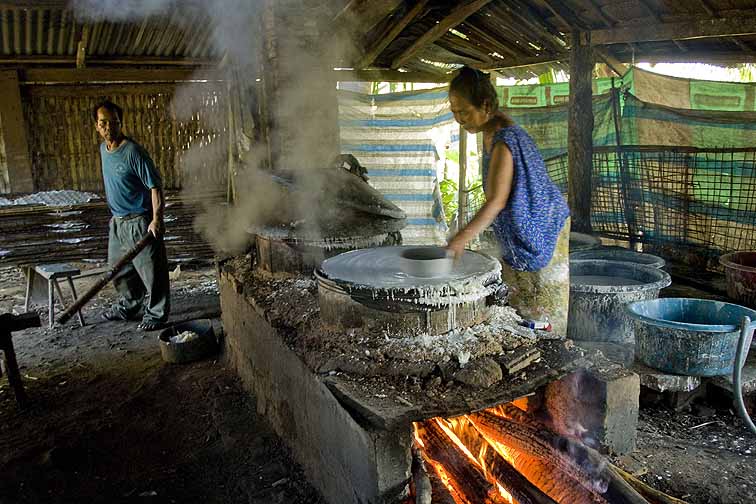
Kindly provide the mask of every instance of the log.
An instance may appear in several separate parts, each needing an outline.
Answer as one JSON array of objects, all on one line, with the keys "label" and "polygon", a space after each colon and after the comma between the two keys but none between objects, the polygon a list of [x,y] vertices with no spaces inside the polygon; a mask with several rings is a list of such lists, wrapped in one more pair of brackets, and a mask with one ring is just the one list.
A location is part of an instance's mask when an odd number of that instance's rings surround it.
[{"label": "log", "polygon": [[643,496],[656,504],[688,504],[687,502],[668,495],[648,485],[636,477],[613,464],[609,464],[610,469],[632,486],[637,491]]},{"label": "log", "polygon": [[484,467],[490,481],[499,483],[515,500],[519,504],[556,504],[556,502],[532,483],[519,471],[491,446],[489,442],[474,428],[469,420],[463,418],[454,420],[450,428],[473,455],[477,457]]},{"label": "log", "polygon": [[[496,440],[486,436],[482,432],[484,439],[498,451],[502,451],[504,455],[511,463],[514,468],[550,498],[558,502],[568,502],[572,504],[607,504],[606,500],[590,491],[563,470],[551,459],[538,457],[516,449],[509,445],[502,444],[495,446]],[[465,435],[464,443],[469,438]]]},{"label": "log", "polygon": [[417,448],[413,446],[412,453],[412,473],[414,504],[432,504],[432,494],[433,490],[429,476],[422,459],[422,456]]},{"label": "log", "polygon": [[139,242],[114,264],[112,268],[102,277],[86,292],[64,311],[58,319],[58,324],[64,324],[88,302],[96,295],[128,264],[143,250],[156,239],[149,231]]},{"label": "log", "polygon": [[650,504],[625,481],[607,467],[607,461],[596,451],[577,441],[562,437],[546,429],[538,429],[484,411],[471,415],[472,421],[481,433],[490,439],[544,460],[551,460],[563,471],[583,485],[588,490],[614,504]]},{"label": "log", "polygon": [[418,428],[418,433],[423,444],[421,452],[424,458],[437,474],[439,464],[448,477],[449,490],[456,502],[467,504],[497,504],[505,502],[493,485],[487,481],[481,472],[463,452],[457,447],[434,421],[428,421]]}]

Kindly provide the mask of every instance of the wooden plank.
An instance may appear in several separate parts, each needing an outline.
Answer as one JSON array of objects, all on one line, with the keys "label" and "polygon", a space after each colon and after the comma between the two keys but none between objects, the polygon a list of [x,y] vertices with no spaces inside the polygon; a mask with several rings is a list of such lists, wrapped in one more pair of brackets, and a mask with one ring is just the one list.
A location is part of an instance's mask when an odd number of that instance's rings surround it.
[{"label": "wooden plank", "polygon": [[379,69],[349,70],[334,71],[337,81],[372,82],[376,81],[385,82],[413,82],[436,83],[448,82],[451,78],[451,74],[445,74],[415,71],[407,72],[401,72],[397,70],[380,68]]},{"label": "wooden plank", "polygon": [[186,82],[202,80],[207,80],[221,83],[225,77],[221,72],[210,70],[196,70],[187,68],[169,69],[103,68],[95,68],[78,69],[66,68],[61,69],[47,68],[30,68],[21,71],[21,84],[28,85],[41,84],[114,83],[147,83],[170,82]]},{"label": "wooden plank", "polygon": [[82,30],[81,38],[78,43],[77,49],[76,60],[76,69],[83,69],[85,66],[88,41],[89,41],[90,26],[89,24],[85,24]]},{"label": "wooden plank", "polygon": [[466,3],[459,6],[454,9],[443,19],[430,30],[420,37],[408,48],[392,61],[391,68],[397,69],[408,61],[423,47],[437,40],[447,33],[449,29],[453,28],[461,23],[470,16],[478,11],[492,0],[471,0]]},{"label": "wooden plank", "polygon": [[375,61],[376,57],[382,53],[390,43],[423,11],[429,0],[419,0],[401,19],[391,26],[387,33],[383,34],[373,46],[365,52],[355,66],[355,68],[360,69],[367,67]]},{"label": "wooden plank", "polygon": [[0,71],[0,123],[2,127],[0,133],[5,150],[7,164],[6,168],[11,193],[16,192],[34,192],[34,186],[32,169],[28,146],[17,71],[13,70]]},{"label": "wooden plank", "polygon": [[[636,25],[607,29],[594,30],[590,32],[591,45],[603,45],[624,43],[698,39],[750,35],[756,34],[756,17],[752,16],[695,20],[691,21]],[[587,32],[583,36],[583,43],[585,43]]]},{"label": "wooden plank", "polygon": [[361,31],[366,32],[377,25],[379,22],[399,7],[403,0],[350,0],[344,8],[334,17],[333,26],[342,23],[354,24]]},{"label": "wooden plank", "polygon": [[589,233],[592,231],[591,222],[593,131],[594,121],[592,106],[592,73],[594,61],[590,42],[581,45],[582,31],[573,31],[571,35],[572,41],[570,64],[570,82],[568,118],[568,173],[569,203],[572,215],[572,230]]},{"label": "wooden plank", "polygon": [[587,29],[588,27],[575,13],[573,9],[567,6],[560,0],[543,0],[543,2],[555,16],[558,19],[565,25],[571,28]]},{"label": "wooden plank", "polygon": [[749,52],[732,50],[733,51],[690,51],[683,53],[672,53],[668,51],[650,52],[641,51],[634,54],[626,52],[618,53],[616,50],[613,54],[618,60],[624,63],[631,63],[634,61],[642,61],[654,63],[659,62],[711,63],[726,64],[756,63],[756,51]]}]

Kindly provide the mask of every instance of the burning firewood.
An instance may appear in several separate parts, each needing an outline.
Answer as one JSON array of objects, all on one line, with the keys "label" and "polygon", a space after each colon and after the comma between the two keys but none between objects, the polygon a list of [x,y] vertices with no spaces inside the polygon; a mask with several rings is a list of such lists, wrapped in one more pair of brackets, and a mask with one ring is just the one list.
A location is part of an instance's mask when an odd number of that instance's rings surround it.
[{"label": "burning firewood", "polygon": [[494,449],[486,439],[473,427],[471,422],[465,418],[459,418],[450,421],[450,428],[458,438],[479,461],[488,477],[489,481],[493,480],[501,485],[515,500],[519,504],[556,504],[556,502],[532,483],[508,461]]},{"label": "burning firewood", "polygon": [[597,497],[602,498],[614,504],[650,504],[625,481],[607,467],[607,463],[598,452],[574,440],[568,440],[544,428],[536,428],[531,422],[529,425],[484,411],[470,416],[476,428],[486,437],[496,442],[545,461],[551,461],[562,471],[576,480]]},{"label": "burning firewood", "polygon": [[437,423],[430,421],[418,426],[418,436],[424,459],[444,483],[457,503],[472,504],[507,504],[496,488],[487,480],[476,466],[470,463],[469,459],[460,448],[451,442]]}]

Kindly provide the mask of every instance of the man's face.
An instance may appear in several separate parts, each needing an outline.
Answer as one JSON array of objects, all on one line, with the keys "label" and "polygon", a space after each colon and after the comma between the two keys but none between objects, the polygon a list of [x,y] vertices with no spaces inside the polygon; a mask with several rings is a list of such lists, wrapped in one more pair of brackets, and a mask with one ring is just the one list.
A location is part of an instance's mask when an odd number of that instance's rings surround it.
[{"label": "man's face", "polygon": [[120,119],[117,114],[103,107],[100,107],[97,112],[97,117],[96,128],[101,137],[108,142],[113,142],[120,138]]}]

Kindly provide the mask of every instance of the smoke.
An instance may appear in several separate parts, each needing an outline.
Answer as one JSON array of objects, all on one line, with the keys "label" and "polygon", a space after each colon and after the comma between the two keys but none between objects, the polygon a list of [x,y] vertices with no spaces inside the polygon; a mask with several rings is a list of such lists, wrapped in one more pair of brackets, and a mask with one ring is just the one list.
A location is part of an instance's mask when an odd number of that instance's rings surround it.
[{"label": "smoke", "polygon": [[[73,8],[79,20],[141,23],[149,17],[154,23],[162,20],[188,33],[201,34],[188,45],[210,43],[211,53],[223,57],[223,66],[214,70],[220,83],[188,83],[175,90],[171,111],[179,121],[203,119],[205,130],[223,131],[230,128],[233,138],[235,205],[226,209],[211,208],[194,223],[217,250],[236,251],[243,249],[249,238],[247,228],[287,220],[307,219],[312,229],[323,179],[320,175],[339,151],[337,121],[338,113],[332,69],[355,44],[351,41],[342,41],[327,29],[334,15],[323,3],[312,0],[277,0],[263,4],[263,0],[73,0]],[[227,170],[228,145],[222,145],[222,135],[215,138],[193,138],[191,148],[181,153],[182,192],[188,198],[208,193],[207,177],[203,170]],[[269,148],[260,137],[261,117],[256,113],[265,95],[272,123],[268,125],[271,151],[281,153],[273,162],[273,171],[284,170],[296,172],[304,191],[298,191],[296,200],[287,200],[270,179],[270,174],[262,170],[268,158]],[[221,99],[229,100],[226,109],[214,116],[206,112],[208,89],[215,85]],[[202,78],[206,77],[209,69],[202,69]]]}]

